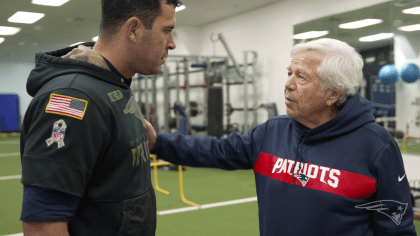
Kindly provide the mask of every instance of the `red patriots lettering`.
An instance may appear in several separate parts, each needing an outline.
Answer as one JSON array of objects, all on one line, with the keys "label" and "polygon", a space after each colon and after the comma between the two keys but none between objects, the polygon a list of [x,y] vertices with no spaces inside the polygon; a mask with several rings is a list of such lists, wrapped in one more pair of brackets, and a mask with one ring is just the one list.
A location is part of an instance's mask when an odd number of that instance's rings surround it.
[{"label": "red patriots lettering", "polygon": [[[291,184],[296,184],[292,177],[295,177],[296,183],[302,187],[314,189],[339,195],[351,198],[360,199],[370,197],[376,190],[376,184],[373,178],[359,174],[318,165],[301,162],[296,162],[292,160],[281,158],[265,153],[261,153],[254,166],[254,170],[255,172],[276,180]],[[295,167],[292,176],[292,169],[294,165]]]}]

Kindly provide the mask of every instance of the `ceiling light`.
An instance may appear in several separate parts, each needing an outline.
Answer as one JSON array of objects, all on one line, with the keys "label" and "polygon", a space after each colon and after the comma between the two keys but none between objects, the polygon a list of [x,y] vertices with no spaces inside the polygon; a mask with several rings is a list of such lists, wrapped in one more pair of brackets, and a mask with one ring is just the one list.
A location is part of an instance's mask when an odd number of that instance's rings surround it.
[{"label": "ceiling light", "polygon": [[99,36],[95,36],[97,37],[93,37],[92,39],[95,43],[97,41]]},{"label": "ceiling light", "polygon": [[381,23],[384,21],[381,19],[365,19],[363,20],[357,21],[341,24],[340,23],[339,28],[346,29],[355,29],[364,27]]},{"label": "ceiling light", "polygon": [[420,24],[416,24],[414,25],[410,25],[399,27],[398,26],[398,30],[410,32],[412,31],[416,31],[420,30]]},{"label": "ceiling light", "polygon": [[308,31],[310,32],[306,32],[298,34],[293,36],[294,39],[307,39],[320,37],[328,34],[330,32],[328,31]]},{"label": "ceiling light", "polygon": [[372,63],[376,61],[376,58],[374,57],[367,57],[369,58],[365,58],[365,62],[368,63]]},{"label": "ceiling light", "polygon": [[1,37],[0,38],[0,44],[5,41],[5,38]]},{"label": "ceiling light", "polygon": [[73,46],[84,43],[86,42],[80,42],[76,43],[69,46]]},{"label": "ceiling light", "polygon": [[185,9],[187,7],[184,5],[180,5],[182,6],[176,7],[175,11],[177,12]]},{"label": "ceiling light", "polygon": [[8,19],[8,22],[19,23],[31,24],[37,21],[45,16],[45,14],[41,13],[36,13],[19,11],[12,16]]},{"label": "ceiling light", "polygon": [[64,4],[70,0],[32,0],[32,4],[42,5],[51,6],[60,6]]},{"label": "ceiling light", "polygon": [[14,35],[20,31],[22,29],[17,27],[12,27],[0,26],[0,35]]},{"label": "ceiling light", "polygon": [[359,41],[362,42],[369,42],[376,41],[389,38],[391,38],[395,35],[392,33],[379,33],[381,34],[372,35],[364,37],[359,38]]},{"label": "ceiling light", "polygon": [[415,8],[411,8],[403,10],[402,12],[406,14],[420,14],[420,7],[413,7]]}]

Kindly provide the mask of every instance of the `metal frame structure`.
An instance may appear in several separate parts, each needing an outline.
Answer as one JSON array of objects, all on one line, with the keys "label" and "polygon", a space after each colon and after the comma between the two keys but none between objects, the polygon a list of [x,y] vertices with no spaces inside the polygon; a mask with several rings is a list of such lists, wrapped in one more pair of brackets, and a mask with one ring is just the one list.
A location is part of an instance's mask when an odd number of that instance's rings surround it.
[{"label": "metal frame structure", "polygon": [[[230,86],[235,85],[242,85],[244,89],[244,108],[234,108],[235,111],[244,111],[244,133],[248,131],[253,127],[257,125],[257,111],[258,107],[257,103],[256,72],[258,56],[256,52],[252,51],[244,51],[244,62],[242,66],[238,64],[222,34],[219,34],[217,40],[211,39],[215,42],[220,41],[223,45],[228,53],[227,57],[184,55],[169,55],[160,74],[149,76],[137,75],[132,79],[137,79],[137,86],[132,87],[133,93],[136,94],[140,101],[145,103],[145,118],[152,122],[156,131],[166,133],[171,132],[170,124],[171,102],[170,90],[176,90],[176,102],[180,102],[181,94],[180,90],[184,90],[184,105],[186,113],[187,127],[186,133],[191,133],[190,114],[190,93],[192,88],[204,87],[204,100],[208,101],[208,78],[218,73],[222,75],[222,84],[226,99],[223,106],[224,115],[226,104],[230,104],[231,99]],[[156,113],[157,107],[157,79],[163,78],[163,90],[164,110],[162,127],[159,126]],[[190,74],[203,73],[204,77],[203,84],[195,85],[190,85]],[[239,80],[233,81],[228,71],[228,70],[234,68]],[[207,125],[207,105],[204,101],[203,106],[204,125]],[[249,84],[252,85],[252,94],[251,98],[253,102],[250,108],[249,100]],[[179,124],[180,116],[176,113],[176,128],[179,129]],[[253,112],[253,120],[250,125],[248,116],[249,112]],[[174,63],[175,72],[170,73],[170,63]],[[231,124],[230,114],[228,114],[226,127]],[[171,76],[175,76],[175,86],[170,86],[172,83]],[[184,80],[184,86],[180,87],[180,80],[182,76]],[[202,64],[194,67],[202,69],[191,69],[193,64]],[[229,58],[232,62],[233,66],[227,66]],[[150,91],[152,99],[150,100]]]}]

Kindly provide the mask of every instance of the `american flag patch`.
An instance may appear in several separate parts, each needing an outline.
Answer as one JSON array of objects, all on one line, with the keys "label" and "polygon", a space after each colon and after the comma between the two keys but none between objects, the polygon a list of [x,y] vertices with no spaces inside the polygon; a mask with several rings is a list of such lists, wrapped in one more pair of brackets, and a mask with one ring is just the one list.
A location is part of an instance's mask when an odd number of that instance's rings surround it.
[{"label": "american flag patch", "polygon": [[48,113],[58,114],[73,117],[82,120],[85,114],[88,103],[87,101],[80,99],[62,95],[55,94],[51,94],[50,99],[46,108],[45,112]]}]

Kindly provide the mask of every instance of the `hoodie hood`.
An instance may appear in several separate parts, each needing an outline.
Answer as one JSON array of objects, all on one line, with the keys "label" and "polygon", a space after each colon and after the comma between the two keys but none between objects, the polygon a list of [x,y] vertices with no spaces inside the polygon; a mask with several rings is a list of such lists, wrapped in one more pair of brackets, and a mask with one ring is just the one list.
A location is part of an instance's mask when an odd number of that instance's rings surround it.
[{"label": "hoodie hood", "polygon": [[57,77],[62,75],[79,73],[88,75],[100,80],[116,85],[124,89],[129,89],[129,84],[123,83],[121,82],[121,78],[116,74],[110,70],[102,56],[91,49],[95,43],[86,43],[77,46],[64,48],[59,50],[43,53],[37,53],[35,56],[35,67],[31,72],[28,78],[27,85],[27,91],[29,95],[33,97],[44,84]]},{"label": "hoodie hood", "polygon": [[322,140],[334,138],[350,132],[363,126],[371,122],[375,121],[373,114],[373,104],[369,101],[367,99],[363,98],[357,93],[348,100],[346,104],[340,112],[334,118],[327,122],[313,129],[309,129],[293,119],[291,119],[291,123],[298,134],[303,137],[306,142],[317,142]]}]

